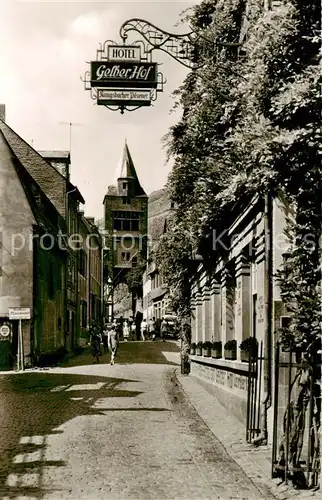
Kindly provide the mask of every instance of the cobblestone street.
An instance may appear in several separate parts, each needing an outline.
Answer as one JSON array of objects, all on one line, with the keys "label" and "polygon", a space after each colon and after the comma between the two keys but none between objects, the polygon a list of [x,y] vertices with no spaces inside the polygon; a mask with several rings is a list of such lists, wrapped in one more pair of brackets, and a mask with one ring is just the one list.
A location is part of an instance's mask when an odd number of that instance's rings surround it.
[{"label": "cobblestone street", "polygon": [[174,363],[178,361],[178,353],[171,343],[159,343],[152,347],[148,342],[140,350],[151,355],[151,349],[160,350],[154,365],[149,358],[147,363],[125,364],[124,353],[130,346],[123,347],[123,364],[108,365],[106,354],[99,365],[90,365],[62,367],[39,371],[30,371],[23,374],[6,374],[0,376],[1,406],[1,437],[0,450],[1,458],[0,495],[3,500],[11,498],[38,499],[139,499],[143,498],[166,499],[236,498],[257,499],[263,497],[242,470],[231,458],[185,397],[176,380]]}]

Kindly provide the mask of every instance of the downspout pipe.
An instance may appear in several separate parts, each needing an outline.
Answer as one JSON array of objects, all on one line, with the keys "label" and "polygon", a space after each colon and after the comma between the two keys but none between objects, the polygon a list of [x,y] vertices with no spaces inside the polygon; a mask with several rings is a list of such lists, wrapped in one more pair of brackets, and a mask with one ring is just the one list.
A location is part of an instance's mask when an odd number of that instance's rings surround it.
[{"label": "downspout pipe", "polygon": [[273,208],[272,193],[269,191],[265,196],[264,223],[265,247],[265,293],[266,297],[265,306],[266,319],[265,342],[264,365],[264,392],[261,404],[261,412],[260,435],[252,441],[254,445],[267,444],[268,437],[267,413],[272,403],[272,353],[272,327],[273,305],[273,239],[272,235],[273,223]]}]

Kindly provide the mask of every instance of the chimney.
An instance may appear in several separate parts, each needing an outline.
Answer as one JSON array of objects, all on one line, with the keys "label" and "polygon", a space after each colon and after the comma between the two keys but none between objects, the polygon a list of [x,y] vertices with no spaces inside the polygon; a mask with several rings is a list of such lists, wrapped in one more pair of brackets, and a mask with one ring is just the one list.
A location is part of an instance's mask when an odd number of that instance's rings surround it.
[{"label": "chimney", "polygon": [[5,104],[0,104],[0,119],[4,121],[5,123]]}]

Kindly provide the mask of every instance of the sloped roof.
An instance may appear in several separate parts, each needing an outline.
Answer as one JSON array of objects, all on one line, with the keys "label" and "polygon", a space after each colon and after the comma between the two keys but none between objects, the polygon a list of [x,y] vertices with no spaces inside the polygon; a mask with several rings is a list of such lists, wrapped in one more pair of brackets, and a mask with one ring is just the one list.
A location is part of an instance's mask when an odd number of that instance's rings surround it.
[{"label": "sloped roof", "polygon": [[41,156],[45,158],[56,159],[69,159],[70,157],[70,152],[66,150],[40,150],[42,151],[38,151]]},{"label": "sloped roof", "polygon": [[107,191],[107,195],[113,196],[117,196],[118,195],[118,191],[116,186],[114,185],[109,185]]},{"label": "sloped roof", "polygon": [[149,198],[148,211],[149,216],[148,221],[148,230],[149,236],[152,240],[154,242],[160,239],[160,237],[164,234],[166,227],[166,222],[172,212],[171,207],[171,202],[170,197],[165,188],[159,190],[152,193]]},{"label": "sloped roof", "polygon": [[66,180],[63,175],[59,172],[34,149],[27,143],[0,118],[0,130],[9,146],[18,160],[36,182],[56,208],[61,215],[65,216],[65,198]]},{"label": "sloped roof", "polygon": [[155,241],[157,240],[163,235],[165,226],[166,215],[161,215],[161,216],[150,218],[148,220],[148,231],[149,237],[153,240],[151,241]]},{"label": "sloped roof", "polygon": [[[19,161],[14,160],[14,165],[26,195],[37,224],[40,227],[44,230],[49,233],[57,232],[59,228],[65,228],[66,224],[64,218],[59,213],[54,205],[50,200],[46,194]],[[34,192],[34,187],[40,191],[42,202],[40,207],[36,200]]]},{"label": "sloped roof", "polygon": [[133,178],[137,180],[138,180],[137,174],[134,165],[128,146],[126,141],[125,140],[124,148],[119,162],[117,172],[118,170],[118,179]]}]

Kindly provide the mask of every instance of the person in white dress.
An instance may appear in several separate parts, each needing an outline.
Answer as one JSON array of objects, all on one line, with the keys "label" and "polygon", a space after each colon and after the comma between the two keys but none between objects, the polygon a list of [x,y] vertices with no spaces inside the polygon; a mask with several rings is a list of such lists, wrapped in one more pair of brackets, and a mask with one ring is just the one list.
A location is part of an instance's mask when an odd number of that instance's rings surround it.
[{"label": "person in white dress", "polygon": [[127,320],[124,320],[123,327],[123,337],[125,341],[128,341],[129,337],[130,329],[129,331],[129,326]]},{"label": "person in white dress", "polygon": [[115,365],[115,358],[117,351],[119,343],[118,340],[118,335],[114,326],[112,324],[112,326],[108,331],[108,348],[111,353],[111,362],[110,360],[111,365]]},{"label": "person in white dress", "polygon": [[147,332],[147,322],[144,318],[141,323],[141,328],[140,326],[141,332],[141,336],[143,341],[145,341],[145,336]]}]

